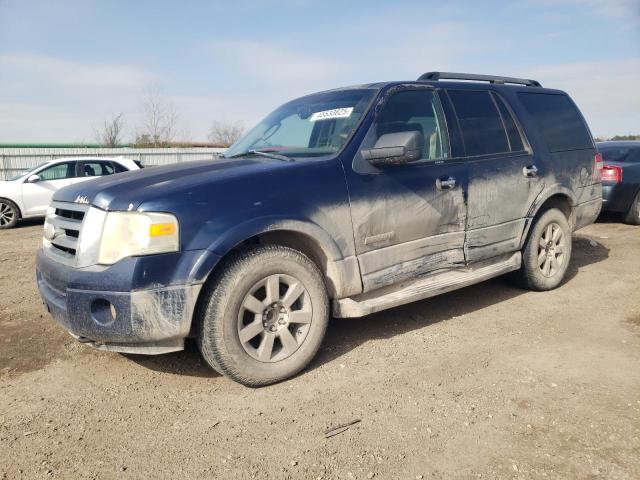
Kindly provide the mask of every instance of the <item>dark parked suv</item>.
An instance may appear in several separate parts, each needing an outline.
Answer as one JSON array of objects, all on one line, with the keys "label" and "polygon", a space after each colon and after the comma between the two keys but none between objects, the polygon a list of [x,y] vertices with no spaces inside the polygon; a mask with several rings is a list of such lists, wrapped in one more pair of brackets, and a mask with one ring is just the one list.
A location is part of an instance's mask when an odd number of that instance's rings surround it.
[{"label": "dark parked suv", "polygon": [[53,317],[81,341],[105,350],[155,354],[183,349],[185,337],[196,337],[204,359],[213,369],[251,387],[276,382],[296,374],[311,361],[323,340],[329,317],[359,317],[512,272],[522,286],[542,292],[559,286],[570,262],[573,231],[593,222],[602,208],[601,161],[582,115],[565,92],[542,88],[537,81],[501,77],[430,72],[415,81],[377,83],[322,92],[294,100],[278,108],[227,151],[222,160],[166,166],[101,179],[57,191],[47,216],[42,250],[37,255],[37,279],[40,292]]}]

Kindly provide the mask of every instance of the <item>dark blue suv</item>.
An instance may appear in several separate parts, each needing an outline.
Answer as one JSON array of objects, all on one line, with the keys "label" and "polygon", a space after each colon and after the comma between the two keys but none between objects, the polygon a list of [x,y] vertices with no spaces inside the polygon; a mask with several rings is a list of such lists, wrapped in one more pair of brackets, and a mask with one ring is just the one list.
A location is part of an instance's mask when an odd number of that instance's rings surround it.
[{"label": "dark blue suv", "polygon": [[214,369],[248,386],[266,385],[294,375],[309,363],[321,344],[330,317],[359,317],[512,272],[524,287],[542,292],[560,285],[571,257],[572,232],[596,220],[602,203],[601,161],[581,113],[565,92],[543,88],[535,80],[430,71],[416,81],[376,83],[328,91],[293,100],[274,111],[216,161],[172,165],[112,176],[58,191],[48,211],[42,248],[37,255],[37,279],[40,292],[53,317],[81,341],[105,350],[153,354],[181,350],[187,337],[196,338],[205,361]]}]

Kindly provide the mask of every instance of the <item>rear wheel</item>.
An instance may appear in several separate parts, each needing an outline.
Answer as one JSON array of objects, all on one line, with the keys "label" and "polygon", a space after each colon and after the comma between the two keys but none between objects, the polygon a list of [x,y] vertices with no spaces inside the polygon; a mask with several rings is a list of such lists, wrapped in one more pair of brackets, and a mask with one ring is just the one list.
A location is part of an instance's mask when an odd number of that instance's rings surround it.
[{"label": "rear wheel", "polygon": [[19,214],[18,207],[12,202],[8,200],[4,199],[0,199],[0,229],[7,229],[15,227],[17,223],[19,218]]},{"label": "rear wheel", "polygon": [[522,266],[518,274],[519,282],[523,287],[537,291],[544,291],[556,288],[564,278],[571,256],[572,245],[571,230],[567,219],[560,209],[549,209],[540,215],[533,226],[523,252]]},{"label": "rear wheel", "polygon": [[640,192],[638,192],[629,210],[624,217],[624,222],[628,224],[635,225],[640,225]]},{"label": "rear wheel", "polygon": [[316,354],[326,331],[329,315],[328,299],[322,275],[314,263],[298,251],[280,246],[263,246],[244,251],[230,258],[220,269],[205,292],[200,315],[199,346],[204,359],[215,370],[247,386],[263,386],[289,378],[303,369]]}]

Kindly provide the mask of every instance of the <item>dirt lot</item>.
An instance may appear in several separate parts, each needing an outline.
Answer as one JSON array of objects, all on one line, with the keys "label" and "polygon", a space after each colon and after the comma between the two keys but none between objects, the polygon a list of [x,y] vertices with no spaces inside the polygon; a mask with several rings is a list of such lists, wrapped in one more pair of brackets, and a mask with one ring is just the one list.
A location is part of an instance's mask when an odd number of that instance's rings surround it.
[{"label": "dirt lot", "polygon": [[[98,352],[76,342],[49,318],[40,302],[34,282],[34,253],[40,241],[41,225],[33,224],[0,233],[0,478],[322,478],[326,479],[395,478],[640,478],[640,229],[615,223],[601,223],[577,232],[567,283],[551,293],[525,292],[500,279],[361,319],[333,321],[323,348],[309,370],[288,382],[257,390],[247,389],[213,373],[203,364],[193,344],[186,352],[158,357],[140,357]],[[362,420],[344,433],[327,439],[323,433],[327,428],[356,419]]]}]

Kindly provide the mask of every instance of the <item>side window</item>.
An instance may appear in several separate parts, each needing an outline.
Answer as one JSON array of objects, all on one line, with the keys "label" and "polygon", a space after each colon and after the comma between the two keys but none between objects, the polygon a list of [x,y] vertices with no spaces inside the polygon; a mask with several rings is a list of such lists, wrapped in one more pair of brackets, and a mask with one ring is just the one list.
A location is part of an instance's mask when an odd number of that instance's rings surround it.
[{"label": "side window", "polygon": [[424,140],[424,146],[422,154],[422,160],[432,160],[448,158],[448,138],[437,96],[433,90],[420,89],[400,91],[392,95],[384,105],[374,125],[376,141],[384,134],[411,131],[417,131],[423,134]]},{"label": "side window", "polygon": [[37,173],[43,181],[47,181],[63,179],[72,178],[76,177],[76,162],[63,162],[44,169]]},{"label": "side window", "polygon": [[112,164],[115,170],[115,173],[121,173],[126,172],[129,170],[117,162],[113,162]]},{"label": "side window", "polygon": [[499,113],[488,91],[466,90],[447,90],[454,107],[461,129],[467,156],[483,155],[508,152],[510,151],[506,133]]},{"label": "side window", "polygon": [[531,118],[548,149],[552,152],[593,148],[591,135],[577,108],[566,94],[557,94],[519,92],[518,97]]},{"label": "side window", "polygon": [[114,168],[110,163],[106,162],[84,162],[82,176],[87,177],[101,176],[110,175],[114,173]]},{"label": "side window", "polygon": [[493,97],[497,105],[505,127],[507,132],[510,148],[513,152],[525,150],[524,149],[522,138],[514,119],[505,102],[499,95],[492,94]]}]

